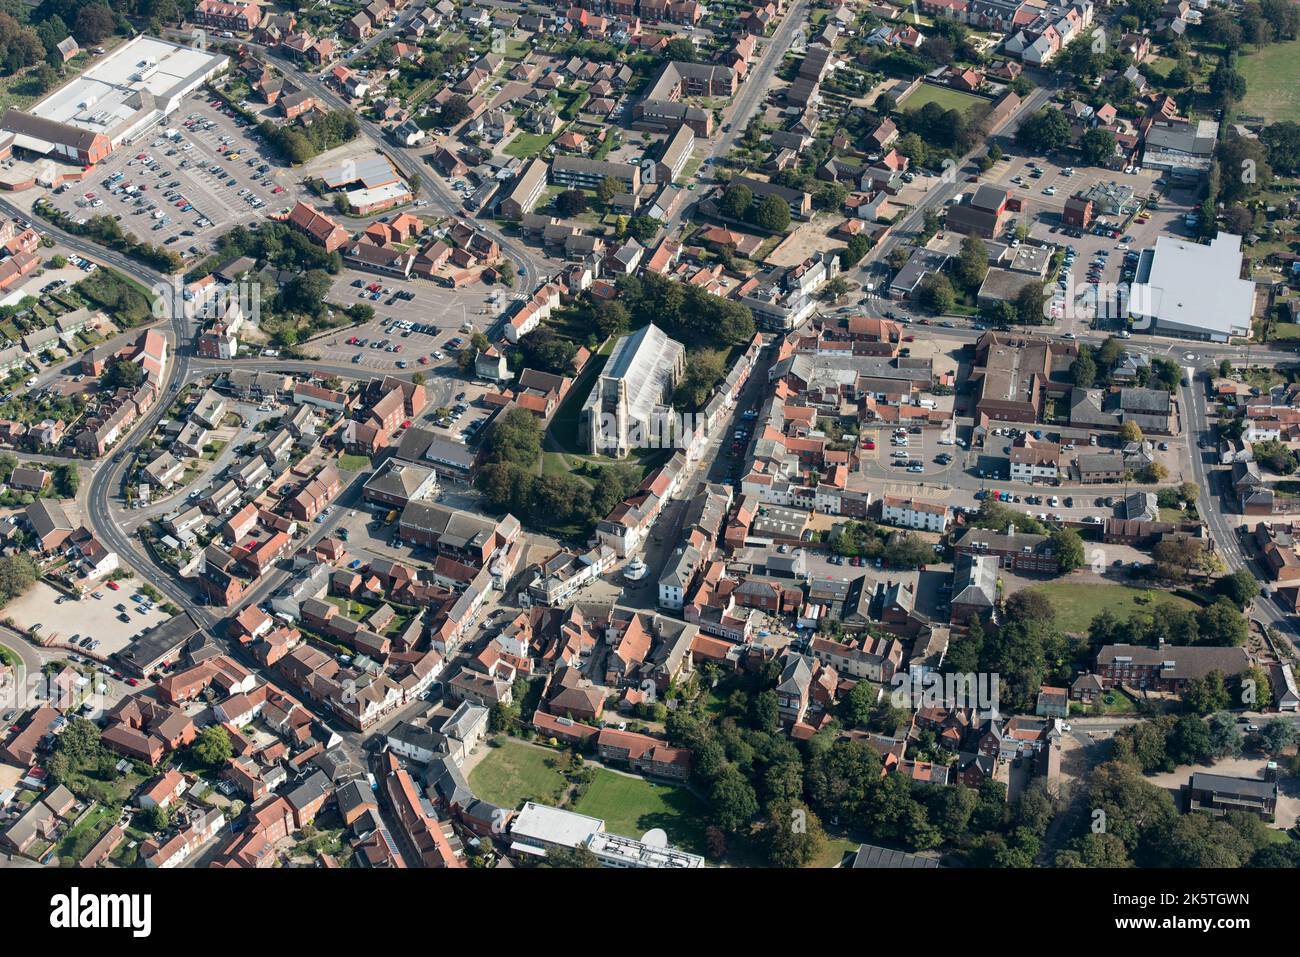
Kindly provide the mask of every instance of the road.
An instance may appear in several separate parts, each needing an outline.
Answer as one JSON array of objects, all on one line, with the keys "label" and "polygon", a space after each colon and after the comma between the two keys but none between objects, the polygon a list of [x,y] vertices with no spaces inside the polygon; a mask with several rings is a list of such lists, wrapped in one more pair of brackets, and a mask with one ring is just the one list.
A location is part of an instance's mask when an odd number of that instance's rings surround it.
[{"label": "road", "polygon": [[[748,72],[727,117],[728,129],[713,140],[701,169],[709,168],[711,160],[729,153],[765,100],[773,77],[787,52],[794,34],[803,22],[808,5],[807,0],[800,0],[787,14],[763,49],[758,61]],[[664,225],[664,235],[673,236],[679,224],[696,205],[683,203]]]},{"label": "road", "polygon": [[[1186,437],[1196,484],[1203,490],[1196,506],[1215,542],[1217,550],[1230,571],[1245,569],[1263,583],[1268,577],[1243,548],[1237,533],[1237,521],[1229,516],[1225,506],[1229,505],[1231,491],[1227,479],[1230,474],[1229,470],[1211,467],[1215,461],[1214,452],[1200,448],[1202,440],[1208,443],[1211,451],[1217,447],[1215,432],[1210,424],[1206,396],[1206,379],[1200,374],[1189,376],[1188,386],[1182,387],[1182,397],[1186,426]],[[1274,597],[1258,597],[1251,610],[1252,617],[1281,633],[1294,651],[1296,631],[1293,620],[1275,602]]]}]

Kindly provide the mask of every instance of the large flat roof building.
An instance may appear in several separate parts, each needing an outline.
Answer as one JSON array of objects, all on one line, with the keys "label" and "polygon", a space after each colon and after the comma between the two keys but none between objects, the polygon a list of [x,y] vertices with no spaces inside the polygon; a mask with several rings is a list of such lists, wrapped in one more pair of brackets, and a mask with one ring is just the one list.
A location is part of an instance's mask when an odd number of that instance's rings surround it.
[{"label": "large flat roof building", "polygon": [[1225,343],[1231,336],[1249,336],[1254,302],[1254,283],[1240,278],[1242,260],[1241,236],[1220,232],[1209,245],[1166,236],[1159,237],[1154,248],[1141,252],[1131,291],[1128,311],[1135,320],[1135,328],[1159,334]]},{"label": "large flat roof building", "polygon": [[9,109],[2,122],[4,132],[13,135],[13,146],[43,155],[51,155],[90,166],[106,157],[119,143],[177,109],[185,96],[228,65],[227,56],[146,36],[138,36],[126,43],[25,112]]}]

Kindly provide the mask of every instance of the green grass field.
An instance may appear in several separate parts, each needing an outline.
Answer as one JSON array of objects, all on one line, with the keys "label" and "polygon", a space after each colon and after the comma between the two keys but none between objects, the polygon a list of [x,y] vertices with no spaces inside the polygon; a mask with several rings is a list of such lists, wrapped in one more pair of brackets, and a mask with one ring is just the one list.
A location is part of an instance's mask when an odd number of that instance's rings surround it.
[{"label": "green grass field", "polygon": [[471,787],[479,798],[507,808],[515,808],[527,800],[535,800],[542,803],[553,804],[555,791],[566,784],[560,773],[546,763],[561,758],[556,752],[522,743],[508,741],[498,748],[493,748],[471,772],[468,780]]},{"label": "green grass field", "polygon": [[596,776],[584,795],[573,807],[576,812],[603,819],[609,832],[638,839],[651,828],[662,828],[667,834],[671,845],[696,853],[704,853],[704,831],[708,824],[705,806],[692,792],[682,787],[655,783],[615,773],[602,768],[596,770]]},{"label": "green grass field", "polygon": [[369,469],[371,465],[370,459],[366,456],[353,454],[343,454],[339,460],[339,468],[348,472],[357,472]]},{"label": "green grass field", "polygon": [[1247,96],[1240,106],[1240,114],[1262,116],[1270,122],[1287,120],[1300,121],[1300,72],[1296,69],[1300,60],[1300,39],[1284,43],[1274,44],[1240,58],[1238,69],[1247,82]]},{"label": "green grass field", "polygon": [[983,98],[952,89],[923,82],[899,103],[900,109],[918,109],[928,103],[933,102],[945,109],[956,109],[963,112],[982,102],[987,102]]},{"label": "green grass field", "polygon": [[[1056,613],[1056,623],[1065,632],[1081,634],[1086,632],[1094,617],[1107,608],[1119,618],[1125,619],[1137,612],[1151,612],[1163,607],[1191,609],[1196,607],[1192,601],[1171,594],[1118,585],[1057,582],[1034,587],[1032,590],[1048,597]],[[1151,602],[1144,601],[1148,594],[1154,596]]]},{"label": "green grass field", "polygon": [[540,156],[544,150],[558,134],[537,134],[522,132],[515,136],[505,148],[504,152],[511,156],[522,159]]}]

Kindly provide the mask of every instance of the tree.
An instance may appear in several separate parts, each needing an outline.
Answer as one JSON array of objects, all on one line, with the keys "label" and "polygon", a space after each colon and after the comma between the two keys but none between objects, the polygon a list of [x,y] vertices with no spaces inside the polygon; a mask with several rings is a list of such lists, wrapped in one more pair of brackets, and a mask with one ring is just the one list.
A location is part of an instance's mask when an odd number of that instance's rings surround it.
[{"label": "tree", "polygon": [[1079,146],[1084,164],[1091,166],[1106,166],[1115,153],[1116,142],[1114,134],[1110,131],[1100,128],[1094,128],[1087,131],[1081,136]]},{"label": "tree", "polygon": [[1252,665],[1239,675],[1237,681],[1237,697],[1241,705],[1253,710],[1262,711],[1269,707],[1272,701],[1272,687],[1268,676],[1260,666]]},{"label": "tree", "polygon": [[1240,727],[1233,715],[1225,712],[1219,712],[1212,715],[1207,721],[1210,742],[1209,746],[1212,756],[1222,758],[1239,756],[1242,749],[1242,737]]},{"label": "tree", "polygon": [[1133,864],[1123,843],[1117,836],[1109,833],[1089,832],[1076,840],[1073,846],[1058,853],[1053,863],[1057,868],[1075,867],[1098,868],[1131,868]]},{"label": "tree", "polygon": [[758,811],[757,798],[753,788],[735,765],[728,765],[715,781],[710,793],[710,803],[716,822],[725,832],[734,834],[751,821]]},{"label": "tree", "polygon": [[[1266,149],[1256,140],[1233,136],[1221,144],[1216,152],[1222,174],[1219,181],[1218,200],[1234,210],[1238,208],[1232,204],[1247,202],[1255,198],[1263,188],[1270,186],[1274,177],[1273,169],[1269,162]],[[1253,226],[1254,212],[1242,208],[1238,218],[1242,224]]]},{"label": "tree", "polygon": [[1067,573],[1083,566],[1085,559],[1084,548],[1082,539],[1076,530],[1068,528],[1061,528],[1052,532],[1049,538],[1053,550],[1059,563],[1061,573]]},{"label": "tree", "polygon": [[840,251],[840,261],[841,269],[846,270],[857,264],[870,250],[872,245],[870,238],[864,235],[860,234],[850,238],[845,249]]},{"label": "tree", "polygon": [[83,6],[78,12],[75,20],[74,33],[79,42],[86,44],[99,43],[113,32],[115,22],[113,13],[108,7],[98,4]]},{"label": "tree", "polygon": [[578,189],[568,189],[556,195],[554,203],[557,214],[564,217],[575,217],[585,212],[588,206],[587,194]]},{"label": "tree", "polygon": [[955,303],[955,293],[950,282],[946,276],[940,273],[932,273],[923,280],[919,294],[919,303],[932,314],[940,315],[945,314],[951,310]]},{"label": "tree", "polygon": [[723,216],[735,220],[744,220],[753,201],[752,190],[742,184],[733,184],[726,189],[719,202],[719,209]]},{"label": "tree", "polygon": [[779,197],[772,195],[768,195],[759,200],[753,207],[752,222],[759,227],[772,232],[782,232],[790,226],[790,212],[788,203]]},{"label": "tree", "polygon": [[790,868],[803,867],[815,860],[825,846],[826,840],[820,821],[815,814],[804,805],[796,801],[779,801],[770,807],[763,832],[769,863],[773,867]]},{"label": "tree", "polygon": [[170,822],[170,815],[166,806],[159,804],[155,804],[144,813],[144,823],[151,832],[157,834],[166,830]]},{"label": "tree", "polygon": [[1026,324],[1041,324],[1044,320],[1044,305],[1046,298],[1043,288],[1039,283],[1029,282],[1022,286],[1016,296],[1014,302],[1016,317],[1019,322]]},{"label": "tree", "polygon": [[1232,68],[1226,60],[1221,60],[1210,77],[1209,86],[1210,91],[1222,106],[1228,106],[1243,99],[1246,94],[1246,81],[1244,76]]},{"label": "tree", "polygon": [[726,374],[726,352],[721,350],[702,349],[688,356],[685,365],[685,370],[676,392],[676,404],[684,408],[696,409],[702,407],[711,395],[715,386]]},{"label": "tree", "polygon": [[1300,172],[1300,124],[1291,120],[1267,125],[1259,134],[1259,141],[1266,150],[1269,163],[1274,170],[1285,175],[1293,176]]},{"label": "tree", "polygon": [[601,301],[594,310],[594,318],[596,327],[602,337],[616,336],[624,333],[628,330],[630,319],[626,307],[617,300],[611,299]]},{"label": "tree", "polygon": [[1196,617],[1202,643],[1217,646],[1239,646],[1245,644],[1249,636],[1249,627],[1246,619],[1238,608],[1228,598],[1219,598],[1209,606],[1200,610]]},{"label": "tree", "polygon": [[1091,350],[1085,346],[1080,348],[1079,354],[1071,368],[1073,383],[1077,386],[1083,388],[1091,388],[1096,381],[1097,371],[1096,365],[1092,357]]},{"label": "tree", "polygon": [[597,191],[597,195],[602,204],[609,205],[613,198],[623,192],[623,187],[619,180],[611,176],[604,176],[598,185]]},{"label": "tree", "polygon": [[39,570],[35,560],[29,555],[20,553],[0,558],[0,608],[15,598],[20,596],[37,581]]},{"label": "tree", "polygon": [[984,280],[989,266],[988,248],[981,238],[972,235],[964,238],[961,244],[957,268],[957,276],[962,285],[968,290],[977,290]]},{"label": "tree", "polygon": [[222,764],[232,756],[233,748],[229,734],[221,724],[212,724],[203,730],[194,741],[193,752],[196,758],[208,766],[213,767]]},{"label": "tree", "polygon": [[1189,680],[1183,695],[1183,704],[1194,714],[1205,715],[1224,710],[1231,705],[1231,697],[1221,671],[1213,670],[1203,678],[1193,678]]},{"label": "tree", "polygon": [[780,727],[779,710],[779,704],[775,691],[771,689],[767,689],[753,697],[750,702],[749,715],[751,726],[757,730],[770,733],[775,731]]},{"label": "tree", "polygon": [[440,115],[441,123],[447,127],[453,126],[468,118],[473,113],[467,98],[462,95],[456,94],[449,97],[441,106]]},{"label": "tree", "polygon": [[695,46],[688,37],[677,37],[667,43],[664,50],[664,55],[667,60],[681,62],[694,62],[698,60],[698,56]]},{"label": "tree", "polygon": [[121,389],[134,389],[139,387],[144,379],[143,367],[126,359],[116,358],[108,362],[101,377],[101,386],[110,391]]},{"label": "tree", "polygon": [[658,222],[649,216],[639,215],[632,217],[628,222],[626,232],[632,238],[642,243],[648,243],[658,233],[659,227]]},{"label": "tree", "polygon": [[1015,134],[1016,143],[1038,153],[1046,153],[1065,147],[1070,141],[1071,132],[1069,122],[1059,109],[1045,108],[1024,120]]},{"label": "tree", "polygon": [[567,869],[595,869],[601,867],[600,861],[592,851],[586,845],[578,845],[572,848],[552,847],[547,850],[545,861],[548,867]]},{"label": "tree", "polygon": [[1282,718],[1274,718],[1264,725],[1259,733],[1259,738],[1268,754],[1275,756],[1294,743],[1300,738],[1300,732],[1290,720]]},{"label": "tree", "polygon": [[1139,442],[1143,440],[1143,434],[1139,425],[1134,420],[1129,420],[1122,423],[1119,433],[1120,437],[1126,442]]},{"label": "tree", "polygon": [[1256,578],[1246,569],[1239,569],[1231,574],[1219,578],[1215,584],[1216,592],[1228,598],[1240,609],[1245,609],[1259,594],[1260,589]]},{"label": "tree", "polygon": [[842,276],[838,276],[825,283],[820,292],[820,297],[829,302],[835,302],[848,293],[850,288],[847,279]]},{"label": "tree", "polygon": [[861,728],[865,727],[871,722],[876,703],[876,689],[867,682],[857,682],[841,702],[840,709],[840,715],[848,726]]}]

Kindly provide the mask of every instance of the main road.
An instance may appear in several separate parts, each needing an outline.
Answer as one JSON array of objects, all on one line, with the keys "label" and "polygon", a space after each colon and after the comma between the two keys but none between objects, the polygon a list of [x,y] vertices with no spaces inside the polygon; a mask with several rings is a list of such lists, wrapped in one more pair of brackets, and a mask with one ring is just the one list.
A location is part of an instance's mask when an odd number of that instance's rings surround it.
[{"label": "main road", "polygon": [[[705,157],[703,166],[709,166],[714,158],[727,155],[748,126],[769,92],[772,79],[790,46],[794,34],[804,20],[808,7],[808,0],[800,0],[790,10],[763,49],[758,61],[748,72],[727,116],[726,129],[711,141],[711,146]],[[693,205],[679,204],[679,208],[664,225],[664,234],[670,237]]]}]

